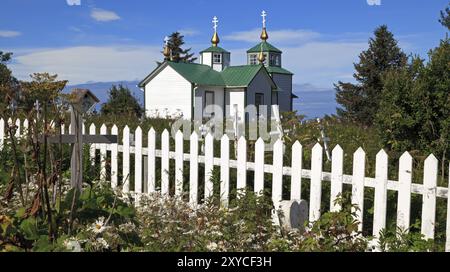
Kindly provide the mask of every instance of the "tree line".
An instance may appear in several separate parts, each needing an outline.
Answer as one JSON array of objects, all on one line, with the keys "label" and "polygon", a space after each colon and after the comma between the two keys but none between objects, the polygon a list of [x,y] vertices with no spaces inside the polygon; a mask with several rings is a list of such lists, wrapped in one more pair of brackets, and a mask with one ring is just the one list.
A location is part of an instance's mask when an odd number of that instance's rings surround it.
[{"label": "tree line", "polygon": [[[369,48],[359,55],[359,62],[354,64],[355,71],[354,76],[356,83],[344,82],[339,81],[335,86],[336,94],[336,100],[339,105],[337,112],[338,117],[342,119],[364,127],[375,127],[385,146],[395,151],[418,150],[425,152],[431,152],[445,160],[448,155],[450,144],[450,42],[448,34],[440,40],[438,46],[428,51],[428,62],[416,55],[406,55],[399,46],[397,41],[386,25],[382,25],[374,31],[374,36],[369,41]],[[441,11],[439,22],[448,30],[450,29],[450,5],[445,10]]]}]

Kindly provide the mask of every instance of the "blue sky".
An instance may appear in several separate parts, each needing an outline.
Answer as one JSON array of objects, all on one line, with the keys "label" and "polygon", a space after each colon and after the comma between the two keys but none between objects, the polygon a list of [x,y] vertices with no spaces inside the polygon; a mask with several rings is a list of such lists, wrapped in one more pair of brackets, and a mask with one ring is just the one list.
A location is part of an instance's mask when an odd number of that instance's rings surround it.
[{"label": "blue sky", "polygon": [[[164,36],[177,30],[185,34],[186,47],[192,47],[195,53],[209,46],[212,32],[212,16],[219,16],[220,45],[232,52],[232,65],[245,63],[245,51],[258,41],[262,10],[266,10],[269,41],[283,51],[283,66],[295,73],[294,83],[304,84],[317,91],[331,88],[333,83],[339,80],[348,81],[352,80],[353,64],[361,51],[367,48],[367,41],[376,27],[384,23],[393,31],[401,46],[408,53],[419,54],[424,58],[429,49],[435,47],[446,31],[438,22],[439,12],[448,4],[448,0],[369,0],[375,2],[380,1],[381,5],[369,5],[366,0],[323,0],[271,1],[267,0],[249,1],[169,1],[127,0],[2,0],[2,7],[5,11],[0,18],[0,50],[15,52],[15,58],[11,66],[15,75],[21,79],[27,79],[30,73],[45,71],[55,73],[75,84],[94,81],[140,80],[155,67],[155,61],[161,59],[161,51]],[[69,6],[66,1],[81,1],[81,5]]]}]

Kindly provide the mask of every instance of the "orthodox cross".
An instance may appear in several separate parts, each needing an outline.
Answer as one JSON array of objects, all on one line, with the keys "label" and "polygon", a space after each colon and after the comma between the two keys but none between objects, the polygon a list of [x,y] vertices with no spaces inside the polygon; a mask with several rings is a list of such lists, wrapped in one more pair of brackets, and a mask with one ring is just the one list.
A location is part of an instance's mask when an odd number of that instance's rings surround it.
[{"label": "orthodox cross", "polygon": [[[59,143],[64,144],[72,144],[71,167],[71,188],[77,188],[81,193],[82,185],[82,180],[83,170],[82,166],[83,156],[83,143],[90,144],[98,143],[109,144],[118,142],[118,137],[115,135],[82,135],[83,115],[91,110],[95,104],[99,102],[98,98],[91,92],[85,89],[73,89],[71,96],[71,130],[69,135],[51,136],[47,137],[47,142],[55,144]],[[39,140],[43,141],[42,135]]]},{"label": "orthodox cross", "polygon": [[169,40],[170,40],[168,36],[165,36],[164,41],[165,45],[167,46],[169,42]]},{"label": "orthodox cross", "polygon": [[262,25],[263,23],[263,28],[267,27],[266,26],[266,19],[267,13],[263,10],[261,14],[261,17],[263,18]]},{"label": "orthodox cross", "polygon": [[213,25],[213,28],[216,33],[217,31],[218,23],[219,21],[217,17],[218,16],[214,16],[212,21]]}]

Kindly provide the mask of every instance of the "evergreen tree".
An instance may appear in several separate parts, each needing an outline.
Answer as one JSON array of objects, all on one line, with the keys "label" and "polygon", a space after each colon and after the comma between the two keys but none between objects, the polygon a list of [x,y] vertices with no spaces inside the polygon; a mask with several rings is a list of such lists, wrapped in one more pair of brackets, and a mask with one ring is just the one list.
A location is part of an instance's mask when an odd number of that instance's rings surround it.
[{"label": "evergreen tree", "polygon": [[168,45],[171,52],[172,60],[172,61],[177,62],[185,62],[190,63],[194,62],[197,58],[194,58],[194,53],[190,53],[191,49],[192,48],[186,49],[181,49],[184,44],[184,36],[182,35],[178,32],[174,32],[169,36],[169,40]]},{"label": "evergreen tree", "polygon": [[114,85],[110,88],[108,101],[102,105],[101,114],[107,115],[126,116],[130,117],[131,116],[139,118],[142,117],[144,111],[136,99],[131,93],[131,92],[127,87],[120,84],[119,86]]},{"label": "evergreen tree", "polygon": [[353,65],[356,71],[353,75],[358,84],[346,83],[340,81],[335,85],[336,93],[336,101],[343,107],[337,109],[337,113],[341,118],[368,126],[372,125],[375,116],[379,105],[383,84],[382,77],[388,70],[405,66],[407,62],[407,57],[398,46],[393,34],[388,30],[387,26],[383,25],[376,29],[374,33],[375,37],[369,40],[369,46],[368,50],[362,52],[359,56],[360,62]]},{"label": "evergreen tree", "polygon": [[431,152],[438,156],[444,161],[450,151],[450,38],[443,39],[439,46],[429,52],[429,62],[424,65],[422,60],[414,59],[408,68],[402,68],[388,72],[385,79],[382,100],[380,104],[380,109],[376,117],[377,128],[385,144],[398,151],[411,150],[420,150],[424,152]]},{"label": "evergreen tree", "polygon": [[12,53],[7,53],[0,51],[0,116],[6,116],[7,109],[12,99],[17,100],[19,93],[19,82],[12,74],[11,70],[7,67],[7,63],[11,60]]},{"label": "evergreen tree", "polygon": [[442,25],[446,27],[450,30],[450,3],[449,3],[445,10],[441,11],[441,17],[439,21]]}]

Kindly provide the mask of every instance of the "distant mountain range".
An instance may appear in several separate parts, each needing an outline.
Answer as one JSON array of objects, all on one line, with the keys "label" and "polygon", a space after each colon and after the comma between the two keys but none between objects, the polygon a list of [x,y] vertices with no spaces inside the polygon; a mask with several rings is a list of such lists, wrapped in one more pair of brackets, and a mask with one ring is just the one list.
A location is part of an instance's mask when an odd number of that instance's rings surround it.
[{"label": "distant mountain range", "polygon": [[[335,91],[330,88],[322,88],[309,84],[294,84],[293,87],[294,92],[299,98],[294,101],[294,110],[296,110],[301,114],[306,115],[308,119],[319,117],[322,117],[326,114],[335,114],[337,105],[335,98]],[[142,105],[144,104],[144,93],[137,87],[138,81],[118,81],[116,82],[91,82],[82,84],[67,86],[64,91],[67,92],[74,88],[84,88],[90,90],[99,98],[100,102],[97,106],[97,109],[100,109],[102,103],[106,102],[108,98],[108,91],[112,85],[117,85],[121,84],[129,88],[133,94]]]}]

